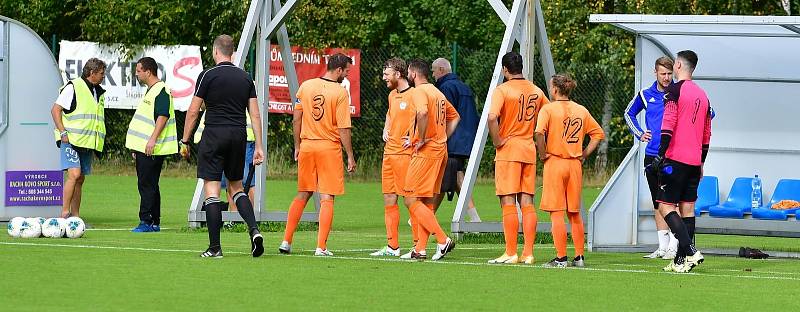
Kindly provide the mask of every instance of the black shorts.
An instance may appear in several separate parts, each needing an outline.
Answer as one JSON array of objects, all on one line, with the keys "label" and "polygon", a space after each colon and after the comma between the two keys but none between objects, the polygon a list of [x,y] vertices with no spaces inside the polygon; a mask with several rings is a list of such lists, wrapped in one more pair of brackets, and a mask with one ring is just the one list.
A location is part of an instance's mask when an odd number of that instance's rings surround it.
[{"label": "black shorts", "polygon": [[211,181],[220,181],[224,172],[226,178],[230,181],[239,181],[243,179],[243,175],[247,141],[246,129],[238,127],[207,127],[204,130],[201,140],[198,146],[198,158],[197,177],[204,180]]},{"label": "black shorts", "polygon": [[665,159],[662,170],[658,172],[658,176],[660,188],[657,199],[658,202],[672,205],[676,205],[680,203],[694,203],[697,199],[697,190],[701,176],[701,168],[698,166],[694,166],[675,161],[669,159]]},{"label": "black shorts", "polygon": [[459,191],[457,183],[457,177],[459,171],[465,171],[465,166],[467,158],[463,158],[462,156],[453,155],[449,155],[444,175],[443,176],[440,190],[441,194],[448,193],[448,200],[452,200],[453,194],[451,193]]},{"label": "black shorts", "polygon": [[649,166],[652,164],[655,159],[655,156],[646,155],[644,159],[644,165],[645,169],[644,173],[647,181],[648,187],[649,188],[654,209],[658,209],[657,197],[660,189],[659,186],[658,177],[655,170],[650,170]]}]

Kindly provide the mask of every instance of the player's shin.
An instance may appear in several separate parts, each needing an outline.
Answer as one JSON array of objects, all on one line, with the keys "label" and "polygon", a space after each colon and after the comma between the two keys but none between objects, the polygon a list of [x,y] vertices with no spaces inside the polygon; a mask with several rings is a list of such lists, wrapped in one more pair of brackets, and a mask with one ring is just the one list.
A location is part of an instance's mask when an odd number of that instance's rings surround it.
[{"label": "player's shin", "polygon": [[522,207],[523,221],[523,234],[524,238],[523,251],[523,258],[533,255],[533,250],[536,236],[537,219],[537,215],[533,205]]},{"label": "player's shin", "polygon": [[219,248],[220,244],[220,229],[222,225],[222,207],[225,203],[220,202],[219,198],[215,197],[210,197],[205,200],[203,205],[206,213],[206,222],[208,230],[209,242],[209,247],[214,247]]}]

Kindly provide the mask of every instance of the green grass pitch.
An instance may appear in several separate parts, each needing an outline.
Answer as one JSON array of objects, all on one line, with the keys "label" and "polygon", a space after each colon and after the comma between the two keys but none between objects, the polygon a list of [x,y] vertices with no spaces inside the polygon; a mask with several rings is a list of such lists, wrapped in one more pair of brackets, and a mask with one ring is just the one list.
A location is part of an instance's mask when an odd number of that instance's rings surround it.
[{"label": "green grass pitch", "polygon": [[[606,253],[586,253],[586,269],[545,269],[538,266],[555,256],[551,244],[539,244],[535,246],[536,266],[487,265],[486,261],[501,254],[504,247],[500,243],[461,244],[443,261],[408,262],[394,259],[368,257],[368,253],[384,245],[383,210],[379,183],[347,183],[347,194],[336,199],[334,226],[328,244],[336,257],[319,259],[312,256],[316,238],[314,230],[297,232],[291,257],[276,254],[283,232],[265,232],[266,255],[255,260],[248,254],[249,244],[245,233],[222,232],[224,259],[200,259],[198,255],[207,245],[207,234],[201,230],[186,230],[187,209],[195,184],[192,178],[162,178],[163,217],[161,233],[129,233],[137,222],[138,200],[135,176],[89,176],[85,185],[82,217],[94,227],[79,239],[14,239],[0,234],[0,311],[39,311],[48,310],[85,311],[148,310],[229,310],[293,311],[298,310],[385,311],[389,310],[480,311],[508,310],[615,311],[632,310],[655,311],[784,310],[796,307],[800,294],[800,261],[786,259],[750,260],[712,255],[691,274],[681,275],[660,272],[666,261],[642,259],[640,254]],[[731,236],[699,235],[699,246],[730,247],[741,245],[796,249],[796,240]],[[273,209],[286,209],[294,193],[294,181],[268,181],[268,205]],[[498,220],[501,214],[490,184],[476,186],[476,201],[483,220]],[[448,201],[437,215],[447,231],[454,206]],[[409,248],[409,227],[401,221],[401,249]],[[598,193],[599,188],[587,188],[584,195],[587,206]],[[408,218],[405,209],[401,209],[401,220]],[[549,220],[543,213],[539,221]]]}]

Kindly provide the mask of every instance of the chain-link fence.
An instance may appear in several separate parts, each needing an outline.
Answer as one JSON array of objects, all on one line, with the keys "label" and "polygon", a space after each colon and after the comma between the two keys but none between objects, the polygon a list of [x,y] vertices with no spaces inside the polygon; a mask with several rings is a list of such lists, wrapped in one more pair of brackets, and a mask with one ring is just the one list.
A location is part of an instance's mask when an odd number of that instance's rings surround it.
[{"label": "chain-link fence", "polygon": [[[597,64],[572,63],[555,65],[556,71],[571,73],[579,84],[573,95],[573,100],[585,106],[606,131],[607,139],[587,165],[601,172],[608,172],[616,167],[630,148],[632,140],[623,118],[624,109],[633,94],[633,72],[625,72],[623,67],[607,69]],[[361,116],[353,119],[353,145],[359,165],[358,177],[379,180],[383,145],[381,135],[388,102],[387,97],[389,91],[382,80],[383,63],[388,59],[395,56],[407,59],[421,56],[416,55],[404,55],[388,49],[362,49],[361,72]],[[450,61],[454,71],[474,92],[479,114],[483,109],[498,51],[464,49],[454,45],[422,57],[428,60],[443,57]],[[294,176],[295,167],[292,158],[293,145],[291,115],[270,113],[267,144],[269,172],[271,176],[286,177]],[[133,111],[123,110],[108,110],[107,159],[127,155],[124,145],[124,138],[127,125]],[[494,150],[488,143],[480,167],[480,175],[492,177]],[[533,80],[537,85],[546,90],[542,67],[537,58]],[[183,129],[184,113],[176,115],[179,129]]]}]

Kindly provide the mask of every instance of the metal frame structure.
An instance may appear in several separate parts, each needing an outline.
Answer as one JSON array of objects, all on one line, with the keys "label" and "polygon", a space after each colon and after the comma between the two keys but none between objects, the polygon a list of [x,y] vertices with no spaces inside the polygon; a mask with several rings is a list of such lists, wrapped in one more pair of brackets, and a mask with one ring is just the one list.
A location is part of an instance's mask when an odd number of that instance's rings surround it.
[{"label": "metal frame structure", "polygon": [[[256,85],[262,119],[262,138],[266,147],[268,129],[269,87],[268,83],[271,42],[271,37],[276,36],[280,47],[280,53],[287,78],[292,102],[296,101],[295,97],[299,84],[291,52],[291,47],[285,21],[300,1],[296,0],[289,0],[282,6],[279,0],[253,0],[250,4],[242,35],[239,40],[237,49],[241,54],[235,61],[235,65],[243,69],[254,36],[256,36]],[[285,221],[287,217],[287,211],[268,211],[266,205],[267,190],[266,185],[267,169],[265,164],[256,167],[256,189],[254,201],[255,212],[257,221]],[[198,179],[192,201],[189,207],[188,220],[190,227],[199,227],[205,220],[205,212],[200,210],[204,199],[203,181]],[[317,222],[319,205],[317,200],[316,211],[303,213],[301,220]],[[223,215],[223,221],[243,221],[237,212],[225,211]]]},{"label": "metal frame structure", "polygon": [[[732,37],[765,40],[791,40],[796,43],[800,36],[800,17],[786,16],[728,16],[590,15],[590,22],[610,24],[636,34],[636,91],[645,86],[644,72],[653,70],[643,65],[649,66],[653,56],[675,55],[668,41],[682,36],[686,38],[699,37],[709,40]],[[654,231],[654,212],[649,200],[650,195],[642,174],[644,153],[644,145],[636,142],[598,197],[589,212],[588,243],[590,250],[637,252],[655,248],[655,235],[644,234]],[[715,100],[729,95],[717,93],[709,93],[717,111],[727,109],[719,114],[724,120],[717,120],[729,131],[713,140],[705,170],[707,174],[720,176],[720,192],[725,193],[732,177],[757,169],[777,177],[788,176],[800,176],[800,170],[779,165],[781,162],[800,160],[800,145],[774,139],[749,140],[745,138],[730,138],[732,128],[742,128],[738,121],[745,120],[751,123],[762,124],[758,117],[752,115],[743,117],[739,110],[746,105],[737,99]],[[722,85],[729,94],[735,89],[766,92],[796,90],[796,84],[800,83],[800,75],[777,74],[764,71],[743,73],[753,76],[726,75],[725,71],[715,74],[704,74],[702,64],[693,78],[702,86],[719,90]],[[696,219],[697,233],[800,237],[800,223],[793,220],[785,221],[757,220],[747,216],[743,219],[716,218],[701,216]],[[758,55],[743,54],[739,65],[748,66],[750,61],[761,62]],[[777,128],[768,129],[775,135],[782,137],[793,128]],[[788,109],[781,106],[771,109],[780,111]],[[771,48],[781,50],[787,49],[778,45]],[[735,45],[728,53],[737,53]],[[774,184],[774,180],[765,180],[765,184]],[[785,101],[776,101],[779,105],[786,105]],[[792,112],[782,111],[785,116]]]},{"label": "metal frame structure", "polygon": [[[482,155],[486,143],[488,131],[487,123],[491,104],[491,96],[493,89],[503,81],[501,60],[503,55],[513,49],[515,41],[519,43],[524,63],[524,73],[526,78],[531,79],[534,74],[535,55],[534,51],[538,49],[544,75],[546,80],[553,75],[555,71],[544,21],[544,17],[539,0],[514,0],[510,13],[500,0],[488,0],[490,4],[500,19],[504,21],[506,27],[496,61],[492,77],[479,124],[475,141],[474,141],[465,175],[451,223],[451,230],[456,236],[468,232],[494,233],[503,232],[502,222],[466,222],[465,218],[468,200],[472,195],[473,189]],[[549,231],[550,223],[541,222],[537,227],[537,231]]]},{"label": "metal frame structure", "polygon": [[[532,78],[535,60],[534,51],[538,49],[545,77],[551,77],[555,72],[541,8],[539,0],[515,0],[511,10],[507,10],[501,0],[487,0],[506,26],[502,43],[496,62],[489,93],[485,103],[478,131],[480,135],[473,146],[464,181],[459,198],[452,220],[453,233],[472,232],[502,232],[502,225],[497,222],[469,223],[464,222],[466,198],[470,198],[488,132],[487,123],[491,97],[491,90],[502,82],[501,59],[504,54],[512,50],[515,42],[520,43],[520,50],[523,55],[526,78]],[[288,34],[284,24],[286,19],[300,1],[290,0],[281,7],[280,0],[253,0],[250,5],[242,36],[237,49],[242,53],[235,65],[242,67],[254,34],[258,36],[256,44],[257,62],[256,73],[257,77],[269,77],[268,54],[270,36],[277,34],[291,93],[293,98],[299,85],[292,61]],[[256,193],[255,204],[257,221],[286,221],[287,212],[266,210],[266,166],[259,166],[256,175]],[[201,209],[203,197],[202,180],[198,180],[188,215],[189,225],[197,228],[205,220],[205,214]],[[269,92],[267,81],[263,78],[256,79],[262,114],[262,137],[267,141],[268,107]],[[301,221],[317,221],[319,205],[317,197],[317,212],[304,212]],[[223,221],[241,221],[241,217],[235,212],[223,212]],[[548,230],[549,223],[539,225],[539,230]]]},{"label": "metal frame structure", "polygon": [[8,44],[5,39],[8,38],[8,30],[6,26],[6,21],[0,19],[0,75],[3,79],[0,82],[0,90],[4,90],[0,97],[0,136],[5,131],[8,126],[8,94],[4,91],[8,90],[8,81],[7,77],[9,77],[7,65],[8,53]]}]

